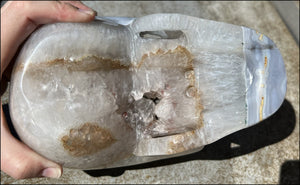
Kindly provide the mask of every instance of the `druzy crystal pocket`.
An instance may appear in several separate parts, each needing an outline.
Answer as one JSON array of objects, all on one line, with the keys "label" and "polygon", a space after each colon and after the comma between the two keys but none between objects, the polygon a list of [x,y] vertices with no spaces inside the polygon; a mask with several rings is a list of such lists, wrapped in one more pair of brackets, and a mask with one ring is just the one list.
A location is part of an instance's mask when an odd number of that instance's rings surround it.
[{"label": "druzy crystal pocket", "polygon": [[176,14],[155,14],[135,19],[127,26],[106,24],[99,21],[88,23],[58,23],[43,26],[33,33],[23,46],[14,68],[10,94],[10,111],[13,123],[22,141],[42,155],[67,167],[83,169],[91,169],[131,165],[185,154],[198,151],[204,146],[238,130],[251,126],[271,115],[280,107],[286,93],[286,76],[283,61],[279,51],[271,40],[262,34],[248,28]]}]

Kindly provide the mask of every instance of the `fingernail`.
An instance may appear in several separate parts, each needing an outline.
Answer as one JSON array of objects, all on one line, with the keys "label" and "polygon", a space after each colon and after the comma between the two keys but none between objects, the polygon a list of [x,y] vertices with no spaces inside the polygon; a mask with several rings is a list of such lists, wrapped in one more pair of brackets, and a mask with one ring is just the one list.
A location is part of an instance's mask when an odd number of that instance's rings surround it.
[{"label": "fingernail", "polygon": [[42,176],[46,177],[55,178],[59,178],[61,175],[61,169],[57,168],[53,168],[49,167],[51,168],[47,168],[43,170],[42,175]]},{"label": "fingernail", "polygon": [[79,9],[77,10],[83,13],[91,15],[95,15],[96,13],[96,12],[92,10],[87,10]]}]

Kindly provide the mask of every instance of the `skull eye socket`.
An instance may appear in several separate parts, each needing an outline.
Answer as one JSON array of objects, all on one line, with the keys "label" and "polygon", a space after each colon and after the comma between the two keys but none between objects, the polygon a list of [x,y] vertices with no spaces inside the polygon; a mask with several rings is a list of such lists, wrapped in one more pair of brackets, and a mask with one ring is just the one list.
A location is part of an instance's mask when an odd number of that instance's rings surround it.
[{"label": "skull eye socket", "polygon": [[139,36],[144,39],[178,39],[184,35],[184,33],[182,31],[178,30],[163,30],[159,31],[144,31],[139,33]]}]

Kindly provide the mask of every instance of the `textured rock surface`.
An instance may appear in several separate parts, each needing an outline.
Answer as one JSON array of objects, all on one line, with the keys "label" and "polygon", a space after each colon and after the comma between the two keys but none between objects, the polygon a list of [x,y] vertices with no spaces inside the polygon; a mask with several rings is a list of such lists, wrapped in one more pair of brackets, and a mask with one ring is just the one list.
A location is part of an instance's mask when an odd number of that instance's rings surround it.
[{"label": "textured rock surface", "polygon": [[[1,172],[1,182],[6,183],[278,183],[281,164],[287,160],[294,160],[299,159],[299,120],[298,116],[299,112],[299,49],[288,31],[278,15],[270,4],[266,2],[239,2],[235,3],[217,2],[119,2],[115,3],[107,2],[85,2],[97,10],[99,15],[112,16],[128,16],[137,17],[153,13],[180,13],[250,27],[270,37],[277,45],[280,50],[285,62],[288,79],[288,87],[286,99],[283,105],[276,114],[258,125],[239,132],[223,139],[207,147],[201,152],[190,155],[159,162],[154,162],[149,164],[111,170],[102,170],[85,173],[83,171],[66,169],[64,174],[61,179],[43,179],[21,180],[16,181]],[[233,145],[230,147],[231,142],[240,146]],[[118,177],[107,177],[107,175],[116,176]],[[221,161],[215,159],[226,159]],[[4,102],[5,104],[5,95],[3,97]],[[229,159],[231,156],[236,158]],[[127,170],[123,173],[122,174],[122,170]]]}]

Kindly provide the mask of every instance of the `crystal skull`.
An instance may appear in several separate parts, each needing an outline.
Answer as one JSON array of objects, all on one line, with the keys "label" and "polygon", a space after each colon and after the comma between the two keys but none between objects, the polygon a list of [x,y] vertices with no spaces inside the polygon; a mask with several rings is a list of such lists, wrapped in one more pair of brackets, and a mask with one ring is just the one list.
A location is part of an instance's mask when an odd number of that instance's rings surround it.
[{"label": "crystal skull", "polygon": [[91,23],[57,23],[43,26],[31,35],[20,52],[13,72],[10,95],[10,113],[16,130],[23,142],[42,155],[67,167],[83,169],[95,169],[136,164],[190,153],[201,150],[205,145],[213,142],[229,134],[257,123],[271,115],[280,107],[286,93],[286,76],[283,61],[279,51],[271,40],[262,34],[248,28],[176,14],[155,14],[135,19],[129,26],[114,26],[95,21]]}]

